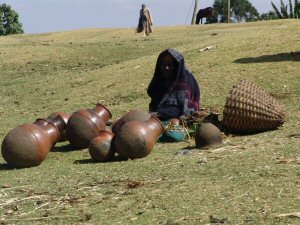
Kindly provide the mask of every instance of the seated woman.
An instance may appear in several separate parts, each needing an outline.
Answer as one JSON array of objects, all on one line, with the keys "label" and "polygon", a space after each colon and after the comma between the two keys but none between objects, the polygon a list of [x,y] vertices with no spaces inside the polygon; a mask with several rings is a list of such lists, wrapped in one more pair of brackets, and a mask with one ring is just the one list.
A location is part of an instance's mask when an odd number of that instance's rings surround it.
[{"label": "seated woman", "polygon": [[[182,54],[174,49],[165,49],[158,57],[154,74],[154,75],[148,87],[147,93],[151,97],[151,101],[149,105],[149,109],[150,113],[155,113],[159,119],[163,121],[174,121],[174,119],[180,119],[180,117],[190,115],[199,110],[200,100],[200,89],[192,73],[186,68]],[[165,124],[169,125],[169,123],[165,122]]]}]

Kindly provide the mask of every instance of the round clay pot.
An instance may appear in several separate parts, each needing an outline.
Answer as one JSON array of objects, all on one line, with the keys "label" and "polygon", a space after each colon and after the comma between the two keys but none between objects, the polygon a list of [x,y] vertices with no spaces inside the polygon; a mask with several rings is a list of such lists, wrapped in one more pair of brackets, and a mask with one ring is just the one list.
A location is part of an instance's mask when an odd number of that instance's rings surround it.
[{"label": "round clay pot", "polygon": [[148,120],[151,116],[148,112],[141,110],[135,109],[137,110],[132,110],[126,113],[121,117],[117,118],[113,123],[112,127],[112,131],[115,135],[121,127],[126,123],[132,121],[144,121]]},{"label": "round clay pot", "polygon": [[202,123],[197,129],[195,135],[195,141],[196,147],[200,148],[204,147],[209,146],[220,144],[222,143],[222,136],[220,130],[216,126],[211,123]]},{"label": "round clay pot", "polygon": [[106,129],[106,123],[112,116],[109,110],[105,106],[98,104],[92,109],[82,109],[72,114],[68,121],[66,131],[67,138],[71,144],[79,149],[87,148],[90,142],[94,137],[98,136],[100,131]]},{"label": "round clay pot", "polygon": [[[59,116],[54,119],[46,119],[48,120],[41,119],[35,124],[25,124],[18,126],[10,131],[5,137],[2,143],[1,149],[2,155],[4,159],[10,166],[18,168],[36,166],[40,164],[44,160],[54,144],[59,140],[60,136],[60,132],[59,128],[63,129],[64,120]],[[58,129],[57,124],[59,127]]]},{"label": "round clay pot", "polygon": [[113,140],[114,135],[113,133],[106,131],[102,130],[97,137],[93,138],[90,143],[89,146],[89,152],[92,159],[98,162],[105,162],[110,160],[114,157],[115,151],[113,147],[112,138]]},{"label": "round clay pot", "polygon": [[151,116],[148,120],[144,121],[131,121],[124,124],[116,134],[114,142],[114,146],[117,152],[121,157],[133,159],[137,158],[141,158],[147,156],[152,150],[157,140],[161,133],[165,130],[163,125],[161,123],[158,118]]}]

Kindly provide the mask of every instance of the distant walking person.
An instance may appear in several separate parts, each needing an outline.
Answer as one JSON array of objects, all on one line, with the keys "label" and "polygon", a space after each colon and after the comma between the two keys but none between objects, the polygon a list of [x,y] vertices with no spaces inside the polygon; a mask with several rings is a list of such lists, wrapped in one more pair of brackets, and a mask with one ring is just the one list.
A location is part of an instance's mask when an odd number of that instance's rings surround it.
[{"label": "distant walking person", "polygon": [[144,37],[145,35],[149,36],[152,32],[153,20],[150,11],[146,6],[145,4],[142,4],[142,7],[140,11],[139,21],[138,25],[136,29],[137,33],[139,33],[143,32],[144,33]]}]

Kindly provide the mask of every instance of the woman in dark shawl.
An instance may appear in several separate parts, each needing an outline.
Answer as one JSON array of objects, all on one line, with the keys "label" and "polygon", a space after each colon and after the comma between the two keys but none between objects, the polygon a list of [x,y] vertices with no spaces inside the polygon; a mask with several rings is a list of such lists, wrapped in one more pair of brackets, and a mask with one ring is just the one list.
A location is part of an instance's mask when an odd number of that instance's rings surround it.
[{"label": "woman in dark shawl", "polygon": [[147,93],[151,97],[151,101],[149,105],[149,111],[152,112],[157,113],[158,118],[164,121],[174,118],[179,118],[184,115],[190,115],[199,110],[200,100],[200,89],[192,73],[186,68],[182,54],[174,49],[165,49],[158,57],[155,70],[154,75],[148,87]]}]

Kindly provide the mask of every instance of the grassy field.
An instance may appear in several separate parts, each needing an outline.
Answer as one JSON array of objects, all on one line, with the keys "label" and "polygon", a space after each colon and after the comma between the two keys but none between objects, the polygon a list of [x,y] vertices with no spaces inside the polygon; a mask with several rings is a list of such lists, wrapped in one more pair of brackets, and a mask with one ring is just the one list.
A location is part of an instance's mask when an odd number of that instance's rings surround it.
[{"label": "grassy field", "polygon": [[[22,169],[11,169],[0,156],[0,224],[161,224],[165,225],[200,224],[300,224],[300,218],[280,214],[300,212],[300,49],[300,20],[279,20],[242,24],[223,24],[196,26],[156,27],[154,33],[147,37],[135,34],[133,29],[95,29],[33,35],[20,35],[0,37],[0,119],[0,142],[12,128],[24,123],[32,123],[36,118],[45,117],[56,111],[73,112],[81,108],[92,108],[98,101],[110,109],[114,119],[132,109],[148,109],[149,99],[146,90],[154,71],[157,57],[165,48],[175,48],[184,55],[186,63],[195,76],[201,89],[201,107],[212,107],[222,113],[228,91],[241,79],[249,79],[264,88],[282,103],[288,115],[284,124],[279,130],[246,136],[226,136],[223,146],[206,150],[194,149],[194,141],[177,143],[157,143],[150,155],[142,159],[104,163],[93,163],[87,150],[73,150],[67,142],[57,144],[40,166]],[[216,46],[208,51],[198,51],[208,46]]]}]

